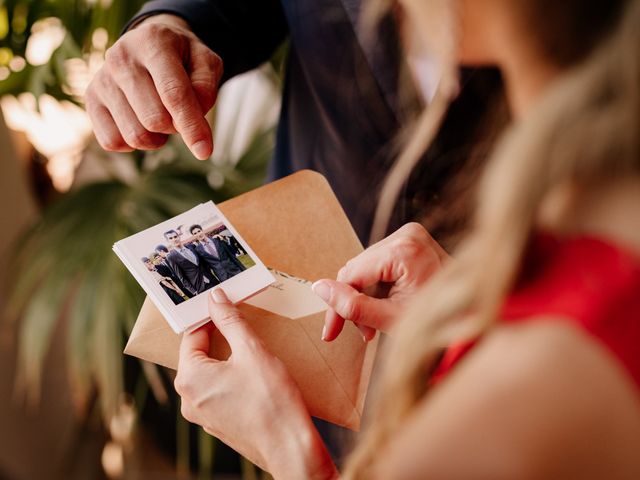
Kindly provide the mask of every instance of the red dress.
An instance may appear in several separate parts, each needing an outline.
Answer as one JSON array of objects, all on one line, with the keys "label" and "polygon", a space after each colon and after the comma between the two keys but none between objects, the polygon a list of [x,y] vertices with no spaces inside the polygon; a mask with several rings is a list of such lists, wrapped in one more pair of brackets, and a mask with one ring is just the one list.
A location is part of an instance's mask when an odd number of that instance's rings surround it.
[{"label": "red dress", "polygon": [[[533,239],[526,255],[519,278],[514,289],[502,307],[501,322],[514,323],[529,320],[537,316],[549,316],[568,322],[585,331],[606,347],[622,366],[640,389],[640,257],[631,252],[600,239],[586,236],[564,239],[545,234],[538,234]],[[437,383],[473,346],[474,342],[466,342],[449,348],[445,353],[432,378],[432,382]]]}]

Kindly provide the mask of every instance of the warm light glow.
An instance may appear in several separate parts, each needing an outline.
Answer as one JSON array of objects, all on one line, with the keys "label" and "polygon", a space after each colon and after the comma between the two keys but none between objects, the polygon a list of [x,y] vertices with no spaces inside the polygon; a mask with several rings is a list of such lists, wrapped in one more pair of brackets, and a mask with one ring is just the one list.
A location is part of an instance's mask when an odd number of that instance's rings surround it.
[{"label": "warm light glow", "polygon": [[119,445],[113,442],[108,442],[105,446],[103,450],[101,459],[103,468],[108,477],[113,479],[122,477],[124,470],[124,455],[123,448]]},{"label": "warm light glow", "polygon": [[121,444],[125,444],[131,440],[131,436],[135,425],[136,417],[136,412],[133,400],[133,398],[127,395],[123,395],[120,399],[117,411],[109,423],[109,431],[113,440]]},{"label": "warm light glow", "polygon": [[51,177],[54,187],[60,191],[65,191],[69,189],[73,182],[75,170],[82,158],[82,154],[91,136],[91,124],[85,112],[79,107],[67,101],[60,102],[48,95],[42,95],[39,99],[38,103],[40,111],[36,110],[36,98],[30,93],[22,93],[17,98],[9,95],[2,97],[0,101],[7,125],[13,130],[25,132],[28,140],[34,147],[48,159],[46,167]]},{"label": "warm light glow", "polygon": [[104,63],[104,51],[94,51],[83,58],[73,58],[65,61],[66,79],[67,86],[63,86],[65,92],[81,101],[92,78]]},{"label": "warm light glow", "polygon": [[108,33],[105,28],[100,27],[95,30],[92,35],[92,46],[97,50],[105,51],[109,40]]},{"label": "warm light glow", "polygon": [[29,63],[34,66],[46,64],[50,59],[52,54],[62,43],[67,32],[58,18],[51,17],[35,22],[32,28],[32,32],[27,43],[26,54],[26,58]]},{"label": "warm light glow", "polygon": [[17,56],[15,56],[10,60],[9,65],[10,69],[15,72],[19,72],[23,70],[26,66],[26,61],[23,57]]},{"label": "warm light glow", "polygon": [[65,61],[66,83],[63,87],[64,92],[81,101],[90,82],[97,72],[104,65],[104,56],[109,40],[107,29],[101,28],[97,28],[92,35],[92,50],[82,58],[72,58]]},{"label": "warm light glow", "polygon": [[[14,130],[24,132],[32,145],[47,158],[46,167],[55,188],[60,191],[66,191],[72,186],[76,169],[82,159],[83,153],[91,137],[91,125],[86,112],[74,104],[66,101],[60,102],[48,95],[43,95],[38,99],[39,112],[36,106],[36,99],[31,93],[22,93],[18,98],[8,95],[0,99],[0,103],[8,126]],[[66,32],[60,20],[56,18],[48,18],[36,22],[32,28],[32,33],[27,44],[26,59],[19,56],[13,57],[10,49],[4,54],[0,48],[0,81],[9,77],[11,70],[18,72],[24,69],[27,63],[34,65],[41,65],[48,62],[56,48],[63,42]],[[97,28],[92,35],[92,50],[82,58],[72,58],[65,61],[66,85],[61,86],[65,93],[80,101],[91,80],[104,62],[104,54],[109,41],[108,32],[103,28]]]}]

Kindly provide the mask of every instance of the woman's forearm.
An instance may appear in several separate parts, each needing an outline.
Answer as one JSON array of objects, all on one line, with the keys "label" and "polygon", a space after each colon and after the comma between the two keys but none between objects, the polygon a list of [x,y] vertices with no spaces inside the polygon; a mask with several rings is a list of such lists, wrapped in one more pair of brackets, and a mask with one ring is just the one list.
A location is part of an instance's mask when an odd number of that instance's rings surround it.
[{"label": "woman's forearm", "polygon": [[[268,461],[268,469],[276,480],[296,478],[314,480],[322,480],[337,479],[339,474],[326,448],[311,419],[309,417],[300,420],[302,424],[292,430],[282,429],[282,437],[277,448],[272,449],[272,456]],[[291,434],[286,431],[295,432]]]}]

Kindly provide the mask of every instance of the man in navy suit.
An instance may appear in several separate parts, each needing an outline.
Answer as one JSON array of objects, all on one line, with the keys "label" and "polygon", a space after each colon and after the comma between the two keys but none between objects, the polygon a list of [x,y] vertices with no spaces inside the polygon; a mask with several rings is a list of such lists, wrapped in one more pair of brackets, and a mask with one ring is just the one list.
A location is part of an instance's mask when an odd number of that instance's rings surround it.
[{"label": "man in navy suit", "polygon": [[155,253],[158,257],[158,261],[154,261],[156,270],[158,273],[165,277],[169,277],[173,282],[185,295],[190,296],[188,291],[181,282],[177,275],[175,274],[167,262],[167,257],[169,253],[169,249],[163,244],[160,244],[155,247]]},{"label": "man in navy suit", "polygon": [[219,236],[222,240],[226,242],[227,244],[232,250],[236,256],[245,255],[248,253],[245,250],[235,237],[229,233],[228,234],[221,232]]},{"label": "man in navy suit", "polygon": [[193,245],[197,253],[213,272],[221,283],[245,270],[244,266],[236,257],[230,246],[224,241],[216,237],[212,238],[208,238],[200,225],[196,224],[191,226],[189,230],[191,234],[195,236],[196,240]]},{"label": "man in navy suit", "polygon": [[173,302],[173,303],[177,305],[188,299],[187,295],[182,291],[174,281],[171,275],[166,275],[169,269],[160,262],[157,266],[154,262],[154,257],[150,258],[145,256],[141,259],[147,269],[153,276]]},{"label": "man in navy suit", "polygon": [[181,238],[177,231],[170,230],[164,233],[165,238],[169,244],[170,250],[166,258],[166,262],[171,269],[178,278],[180,282],[188,291],[191,297],[203,292],[219,283],[208,271],[207,265],[202,260],[196,252],[194,248],[190,248],[182,242]]}]

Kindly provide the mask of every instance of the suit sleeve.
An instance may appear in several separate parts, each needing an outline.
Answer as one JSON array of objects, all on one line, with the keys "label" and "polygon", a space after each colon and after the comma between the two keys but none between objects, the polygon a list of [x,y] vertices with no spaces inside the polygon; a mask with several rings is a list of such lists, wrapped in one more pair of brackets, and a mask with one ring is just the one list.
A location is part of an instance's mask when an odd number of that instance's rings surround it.
[{"label": "suit sleeve", "polygon": [[181,17],[187,21],[196,35],[223,60],[224,70],[222,81],[257,67],[269,59],[288,34],[288,28],[280,0],[153,0],[145,4],[135,17],[131,19],[125,28],[126,30],[145,17],[162,13],[170,13]]},{"label": "suit sleeve", "polygon": [[183,273],[181,269],[173,259],[170,255],[167,258],[167,263],[181,283],[189,292],[193,296],[197,295],[197,290]]},{"label": "suit sleeve", "polygon": [[229,259],[238,266],[241,270],[245,270],[245,268],[243,264],[239,261],[232,250],[232,248],[224,241],[220,240],[218,246],[219,244],[219,248],[222,248],[226,253]]}]

